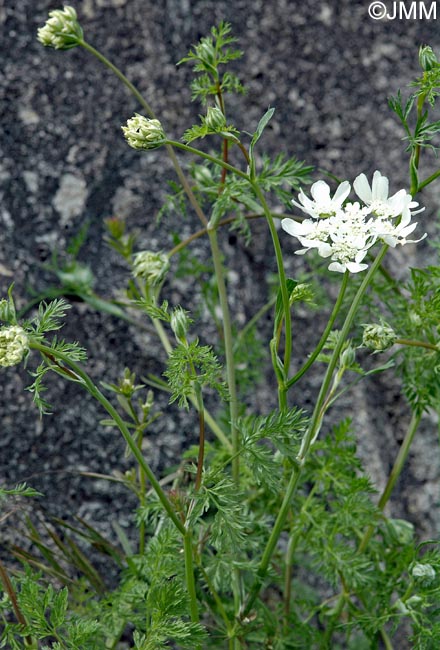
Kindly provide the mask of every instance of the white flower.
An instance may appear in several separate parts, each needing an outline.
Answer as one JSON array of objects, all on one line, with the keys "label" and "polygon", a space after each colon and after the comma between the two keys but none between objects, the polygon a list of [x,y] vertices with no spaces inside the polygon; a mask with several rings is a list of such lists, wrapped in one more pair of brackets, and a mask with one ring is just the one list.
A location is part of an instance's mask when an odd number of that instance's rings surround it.
[{"label": "white flower", "polygon": [[44,46],[52,47],[56,49],[66,50],[81,44],[83,37],[83,31],[77,20],[77,15],[75,9],[70,6],[66,6],[61,10],[54,10],[49,13],[49,17],[44,26],[38,29],[37,38]]},{"label": "white flower", "polygon": [[29,348],[28,336],[23,328],[17,325],[0,328],[0,366],[5,367],[12,366],[20,363]]},{"label": "white flower", "polygon": [[388,179],[375,171],[371,188],[364,173],[359,175],[354,182],[355,191],[365,205],[356,202],[343,205],[350,191],[350,184],[346,181],[340,184],[332,199],[329,186],[323,180],[313,184],[311,191],[313,201],[301,191],[298,196],[300,203],[291,201],[312,217],[299,222],[292,219],[282,219],[281,226],[285,231],[299,240],[303,248],[295,254],[303,254],[312,249],[317,249],[320,256],[331,260],[329,267],[330,271],[355,273],[365,270],[369,266],[363,261],[368,251],[379,240],[392,247],[420,241],[425,238],[426,234],[417,240],[406,239],[416,229],[417,223],[411,223],[412,211],[418,205],[405,190],[401,190],[392,196],[388,197],[389,186]]},{"label": "white flower", "polygon": [[406,217],[402,217],[401,221],[396,225],[384,219],[377,219],[374,223],[374,228],[379,239],[380,239],[385,243],[394,248],[397,244],[404,245],[408,243],[417,243],[426,238],[427,234],[425,232],[423,236],[416,240],[410,240],[406,239],[407,235],[411,234],[417,226],[417,222],[410,223],[411,215],[408,213]]},{"label": "white flower", "polygon": [[146,150],[153,149],[161,146],[165,140],[165,134],[162,126],[159,120],[155,119],[149,119],[137,113],[133,117],[127,120],[127,125],[122,127],[125,137],[128,143],[132,148]]},{"label": "white flower", "polygon": [[368,266],[362,262],[368,250],[375,242],[377,238],[370,230],[369,221],[365,221],[369,209],[361,208],[359,203],[350,203],[338,210],[331,216],[317,220],[307,219],[300,223],[290,219],[283,219],[281,223],[283,229],[290,234],[298,239],[304,248],[295,253],[302,254],[315,247],[322,258],[331,258],[331,262],[328,268],[333,271],[342,272],[348,270],[353,273],[364,270]]},{"label": "white flower", "polygon": [[326,182],[319,180],[312,185],[310,191],[313,198],[313,201],[308,198],[301,189],[298,196],[299,202],[292,200],[293,204],[314,218],[327,217],[333,215],[341,208],[343,203],[348,196],[351,188],[349,182],[345,181],[340,184],[332,199],[330,196],[330,188]]},{"label": "white flower", "polygon": [[365,174],[360,174],[355,180],[353,184],[354,189],[357,195],[376,217],[392,218],[400,216],[404,218],[411,217],[411,211],[415,214],[422,211],[424,208],[414,211],[419,204],[411,199],[413,198],[403,189],[399,191],[392,196],[388,198],[389,188],[389,182],[387,177],[383,176],[377,169],[374,173],[371,188]]}]

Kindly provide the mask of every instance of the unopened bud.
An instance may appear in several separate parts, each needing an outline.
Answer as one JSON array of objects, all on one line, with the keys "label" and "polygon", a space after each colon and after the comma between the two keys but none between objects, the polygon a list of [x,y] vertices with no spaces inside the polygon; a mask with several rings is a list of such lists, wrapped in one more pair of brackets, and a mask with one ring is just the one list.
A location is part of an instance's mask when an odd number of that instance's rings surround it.
[{"label": "unopened bud", "polygon": [[29,347],[29,342],[28,337],[24,329],[17,325],[6,327],[0,329],[0,366],[5,367],[16,365],[21,362]]},{"label": "unopened bud", "polygon": [[169,269],[169,257],[163,252],[143,251],[136,254],[133,263],[133,275],[144,279],[149,286],[158,286],[164,279]]},{"label": "unopened bud", "polygon": [[411,570],[411,574],[413,578],[421,581],[427,584],[431,583],[436,577],[436,572],[432,565],[427,563],[426,564],[422,563],[416,563]]},{"label": "unopened bud", "polygon": [[350,345],[341,353],[340,358],[340,366],[346,368],[350,368],[353,364],[355,361],[355,351],[351,345]]},{"label": "unopened bud", "polygon": [[180,307],[177,307],[173,312],[171,316],[170,323],[171,328],[175,335],[176,339],[179,343],[186,344],[188,328],[189,328],[190,320],[187,314],[187,312]]},{"label": "unopened bud", "polygon": [[37,38],[44,46],[51,47],[62,50],[70,49],[80,44],[83,40],[83,31],[77,19],[77,15],[75,9],[70,6],[66,6],[61,10],[54,10],[49,13],[49,17],[44,26],[38,29]]},{"label": "unopened bud", "polygon": [[394,343],[397,337],[393,329],[385,323],[379,324],[367,324],[363,325],[364,329],[362,345],[376,351],[383,351],[391,347]]},{"label": "unopened bud", "polygon": [[419,50],[419,62],[422,69],[426,72],[438,66],[438,62],[437,58],[435,54],[430,46],[421,46]]},{"label": "unopened bud", "polygon": [[208,129],[212,131],[216,132],[220,131],[226,127],[226,120],[225,116],[221,110],[217,107],[208,107],[206,117],[204,118],[204,122]]},{"label": "unopened bud", "polygon": [[111,217],[104,220],[106,226],[109,233],[114,239],[118,240],[124,235],[125,231],[125,222],[121,219],[117,217]]},{"label": "unopened bud", "polygon": [[387,519],[387,527],[388,531],[394,542],[396,542],[402,545],[407,545],[413,541],[414,533],[414,526],[408,521],[400,519]]},{"label": "unopened bud", "polygon": [[164,130],[159,120],[155,119],[149,119],[141,115],[136,113],[135,116],[127,120],[127,126],[121,126],[128,144],[134,149],[147,150],[158,148],[164,143],[166,139]]}]

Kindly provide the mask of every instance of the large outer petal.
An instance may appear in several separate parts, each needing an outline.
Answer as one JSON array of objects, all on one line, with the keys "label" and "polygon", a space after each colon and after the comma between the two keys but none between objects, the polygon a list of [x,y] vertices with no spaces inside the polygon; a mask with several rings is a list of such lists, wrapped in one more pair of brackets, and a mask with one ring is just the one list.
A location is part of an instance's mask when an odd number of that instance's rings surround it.
[{"label": "large outer petal", "polygon": [[365,204],[369,204],[372,199],[372,191],[366,176],[363,172],[362,174],[358,175],[355,180],[353,184],[354,190],[357,195]]},{"label": "large outer petal", "polygon": [[388,178],[384,176],[377,170],[373,174],[372,189],[372,201],[378,200],[387,201],[388,197],[389,187],[389,183]]}]

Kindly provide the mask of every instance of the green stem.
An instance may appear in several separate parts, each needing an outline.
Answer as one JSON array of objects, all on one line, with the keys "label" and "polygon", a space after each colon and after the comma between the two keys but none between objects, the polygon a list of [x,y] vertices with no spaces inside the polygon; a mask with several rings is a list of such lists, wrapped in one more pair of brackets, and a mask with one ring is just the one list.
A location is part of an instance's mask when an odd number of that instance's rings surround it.
[{"label": "green stem", "polygon": [[393,646],[391,640],[388,635],[384,628],[380,629],[380,634],[384,643],[385,649],[388,650],[393,650]]},{"label": "green stem", "polygon": [[197,492],[200,488],[202,481],[204,461],[205,439],[205,432],[204,409],[203,397],[201,387],[196,383],[195,391],[197,400],[199,416],[199,448],[197,464],[197,470],[195,484],[195,491]]},{"label": "green stem", "polygon": [[435,344],[430,343],[428,342],[409,339],[403,339],[399,338],[394,341],[394,344],[398,344],[408,346],[420,347],[435,351],[440,352],[439,347]]},{"label": "green stem", "polygon": [[[65,354],[55,349],[42,344],[34,340],[30,344],[30,348],[34,349],[40,352],[44,358],[57,366],[56,370],[70,379],[78,382],[100,403],[117,425],[127,444],[142,470],[146,475],[160,502],[178,530],[184,536],[186,532],[184,525],[177,516],[171,504],[157,479],[146,461],[129,431],[126,424],[117,411],[92,381],[85,371]],[[58,359],[64,365],[58,365]]]},{"label": "green stem", "polygon": [[349,274],[345,272],[338,296],[329,320],[318,344],[312,354],[308,358],[306,362],[302,367],[286,384],[287,388],[289,388],[301,378],[319,355],[325,344],[341,307],[348,282]]},{"label": "green stem", "polygon": [[223,331],[226,363],[227,381],[230,400],[229,404],[230,412],[231,429],[232,451],[233,456],[232,465],[232,473],[234,481],[238,484],[239,480],[239,438],[237,426],[238,412],[238,402],[236,386],[235,368],[233,348],[232,328],[226,288],[221,260],[221,255],[218,244],[217,233],[215,229],[208,229],[208,234],[210,242],[219,297],[223,320]]},{"label": "green stem", "polygon": [[[420,159],[421,147],[418,143],[411,155],[410,160],[410,174],[411,184],[409,193],[413,196],[419,191],[420,187],[418,180],[418,171]],[[421,118],[423,110],[423,107],[426,97],[425,93],[423,93],[418,97],[417,104],[417,120],[418,124]]]},{"label": "green stem", "polygon": [[280,284],[281,295],[283,304],[285,331],[285,339],[284,360],[283,364],[284,372],[284,381],[282,385],[279,381],[279,403],[281,411],[287,409],[287,393],[286,380],[288,376],[290,366],[292,351],[292,335],[290,305],[281,247],[273,217],[262,191],[256,182],[250,181],[251,185],[263,208],[267,221],[271,235],[275,253]]},{"label": "green stem", "polygon": [[424,188],[435,180],[440,176],[440,170],[437,170],[437,171],[420,183],[418,185],[416,191],[412,196],[413,196]]},{"label": "green stem", "polygon": [[250,611],[263,585],[271,559],[279,538],[283,530],[286,518],[308,454],[318,432],[321,423],[322,411],[343,344],[347,337],[355,316],[365,292],[388,249],[388,245],[383,245],[375,260],[369,269],[354,298],[339,335],[338,341],[331,357],[312,416],[310,425],[303,439],[297,458],[297,463],[292,472],[280,509],[257,571],[255,579],[246,602],[241,612],[241,618],[245,617]]},{"label": "green stem", "polygon": [[[389,499],[397,481],[400,476],[409,453],[413,440],[421,419],[422,413],[413,413],[411,418],[410,423],[398,453],[392,469],[385,487],[378,502],[378,508],[383,511]],[[375,530],[373,525],[368,528],[363,537],[359,546],[358,551],[360,553],[364,551],[369,541]]]},{"label": "green stem", "polygon": [[[185,572],[188,592],[190,603],[190,612],[192,621],[198,623],[199,621],[198,603],[194,578],[193,557],[192,535],[190,530],[186,530],[184,537]],[[198,645],[197,648],[202,647]]]},{"label": "green stem", "polygon": [[203,158],[245,179],[250,180],[248,174],[226,162],[220,158],[215,157],[200,150],[180,142],[171,140],[166,140],[166,143],[173,147],[174,147]]},{"label": "green stem", "polygon": [[[227,614],[222,600],[213,584],[201,563],[198,563],[198,568],[202,575],[205,581],[209,591],[213,598],[217,607],[219,613],[225,625],[226,631],[227,629],[228,636],[232,636],[233,632],[233,628]],[[213,613],[216,614],[216,613],[213,609]]]},{"label": "green stem", "polygon": [[[231,429],[232,453],[232,476],[234,483],[238,486],[240,482],[240,458],[239,454],[240,446],[239,432],[237,427],[238,413],[238,402],[235,371],[232,328],[227,293],[218,241],[216,228],[208,228],[208,232],[218,291],[220,304],[222,312],[224,346],[225,350],[227,381],[229,393],[229,409]],[[232,577],[232,585],[235,613],[239,612],[241,605],[241,577],[238,569],[234,567]],[[233,639],[233,648],[237,646],[238,641]]]}]

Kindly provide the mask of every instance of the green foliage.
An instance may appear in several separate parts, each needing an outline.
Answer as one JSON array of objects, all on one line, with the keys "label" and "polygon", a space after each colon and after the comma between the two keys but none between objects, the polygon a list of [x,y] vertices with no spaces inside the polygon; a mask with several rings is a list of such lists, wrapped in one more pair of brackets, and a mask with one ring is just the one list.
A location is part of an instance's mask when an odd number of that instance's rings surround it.
[{"label": "green foliage", "polygon": [[295,407],[285,412],[275,411],[266,416],[249,416],[238,421],[242,439],[242,453],[244,462],[249,468],[257,485],[262,485],[273,494],[281,494],[283,482],[283,466],[285,458],[294,463],[299,447],[299,442],[306,429],[308,421],[304,413]]},{"label": "green foliage", "polygon": [[297,190],[303,185],[310,183],[310,175],[314,168],[307,165],[302,161],[298,161],[296,157],[286,158],[281,152],[272,161],[268,156],[263,156],[263,163],[261,171],[257,175],[257,182],[266,192],[273,192],[282,203],[284,205],[290,209],[291,205],[291,189]]},{"label": "green foliage", "polygon": [[201,120],[201,125],[195,125],[186,131],[182,137],[182,141],[188,144],[197,139],[202,139],[209,135],[217,134],[224,138],[233,141],[231,142],[237,141],[237,136],[239,136],[239,131],[232,125],[225,125],[222,128],[214,129],[208,125],[206,116],[200,116]]},{"label": "green foliage", "polygon": [[[57,591],[50,584],[46,586],[40,581],[40,576],[27,571],[18,582],[14,580],[18,607],[26,622],[25,626],[6,622],[0,640],[0,647],[8,647],[14,649],[18,649],[23,647],[21,639],[30,638],[51,641],[50,645],[42,645],[41,648],[59,648],[63,650],[98,650],[102,645],[102,637],[99,632],[99,625],[97,621],[86,617],[81,619],[69,610],[67,587]],[[8,604],[4,600],[0,605],[0,614],[4,616]]]},{"label": "green foliage", "polygon": [[193,100],[198,99],[205,105],[209,96],[216,96],[220,93],[242,93],[244,89],[236,75],[228,71],[221,75],[218,68],[243,56],[241,51],[227,47],[237,41],[231,34],[231,25],[226,22],[221,22],[218,27],[211,28],[211,36],[202,38],[199,43],[191,49],[187,56],[181,59],[178,64],[189,62],[193,63],[193,69],[198,75],[191,84]]},{"label": "green foliage", "polygon": [[[213,134],[223,139],[222,159],[175,141],[175,147],[200,156],[182,186],[173,181],[159,216],[172,216],[177,224],[194,210],[204,227],[184,238],[176,224],[172,250],[138,256],[139,268],[128,281],[126,304],[102,299],[93,292],[94,277],[88,265],[77,260],[89,226],[83,227],[68,246],[62,265],[55,254],[50,267],[61,286],[49,290],[56,295],[75,293],[92,306],[136,325],[131,312],[136,309],[152,321],[168,356],[164,377],[138,381],[128,367],[117,382],[100,384],[117,406],[104,396],[80,364],[87,359],[83,347],[47,334],[59,331],[70,305],[62,298],[39,304],[37,316],[18,327],[25,349],[42,355],[29,388],[41,413],[50,409],[44,398],[46,374],[52,372],[86,390],[108,414],[103,423],[120,429],[131,464],[111,476],[139,499],[132,530],[112,522],[120,544],[113,544],[87,522],[57,520],[40,526],[26,518],[26,544],[13,546],[12,555],[26,566],[22,573],[15,566],[12,580],[0,562],[2,628],[0,647],[63,650],[115,650],[121,644],[134,650],[249,648],[265,650],[365,649],[392,646],[393,634],[410,632],[415,650],[436,649],[440,643],[440,552],[436,541],[420,544],[411,522],[384,515],[385,502],[409,452],[409,430],[384,493],[377,499],[374,487],[357,454],[356,439],[349,418],[330,428],[326,413],[350,386],[341,382],[346,371],[355,372],[356,382],[377,372],[396,370],[416,423],[423,410],[440,407],[440,267],[412,269],[409,281],[397,280],[383,267],[369,277],[368,296],[361,272],[345,283],[321,340],[294,377],[290,342],[298,343],[300,328],[290,328],[290,313],[302,303],[317,301],[323,310],[330,308],[321,266],[314,266],[308,276],[286,277],[274,217],[281,217],[280,204],[291,211],[292,191],[309,182],[312,169],[294,156],[255,154],[275,111],[270,107],[261,118],[246,147],[240,131],[227,123],[226,94],[244,90],[237,76],[224,66],[240,58],[229,23],[221,22],[180,61],[193,64],[192,96],[208,107],[198,123],[186,130],[183,140],[188,143]],[[253,218],[267,219],[278,267],[274,292],[241,328],[229,323],[228,304],[233,316],[237,305],[223,290],[227,269],[212,231],[228,226],[241,230],[249,245]],[[438,170],[420,184],[419,166],[424,147],[435,150],[440,121],[430,119],[440,89],[440,65],[432,49],[424,45],[418,56],[424,75],[413,83],[414,91],[405,102],[400,92],[388,102],[402,123],[408,146],[412,195],[440,176]],[[148,463],[154,439],[145,450],[145,433],[158,416],[147,382],[170,394],[170,401],[188,409],[190,400],[199,413],[199,441],[156,477]],[[199,282],[201,299],[197,314],[208,314],[220,335],[212,347],[188,340],[189,316],[179,307],[170,311],[168,300],[160,298],[169,259],[179,255],[176,277]],[[389,323],[397,335],[384,363],[364,371],[356,360],[360,325],[371,319]],[[125,223],[117,217],[106,220],[107,242],[133,271],[134,235],[126,232]],[[274,370],[267,392],[277,388],[278,408],[270,411],[249,398],[270,359]],[[11,287],[0,307],[0,321],[18,325]],[[200,259],[189,251],[191,242],[208,234],[213,259]],[[258,322],[270,310],[274,311],[270,345],[264,346]],[[0,488],[0,499],[39,495],[22,483],[11,489]],[[303,392],[288,391],[314,364],[315,374]],[[103,571],[97,571],[89,549],[103,552]],[[316,391],[317,397],[309,415],[293,403],[306,404]],[[314,362],[325,364],[319,389],[313,385],[321,370]],[[13,339],[7,331],[3,338],[6,352]],[[241,169],[232,167],[235,153],[240,154]],[[167,331],[172,330],[178,343],[173,349]],[[46,575],[32,573],[29,566],[40,568]],[[227,359],[225,370],[215,354]],[[179,182],[185,172],[177,166]]]},{"label": "green foliage", "polygon": [[223,399],[227,399],[227,390],[221,378],[222,369],[210,346],[201,346],[197,339],[188,345],[178,344],[171,353],[168,360],[167,369],[164,374],[168,381],[171,392],[170,402],[178,401],[179,405],[188,408],[188,398],[194,391],[195,384],[204,387],[214,388]]},{"label": "green foliage", "polygon": [[48,304],[44,302],[40,303],[37,316],[33,320],[36,335],[42,335],[50,331],[58,330],[63,326],[63,322],[67,310],[72,307],[62,298],[57,300],[52,301]]},{"label": "green foliage", "polygon": [[42,494],[36,490],[30,487],[26,483],[17,484],[14,488],[7,489],[0,487],[0,499],[4,497],[31,497],[42,496]]}]

